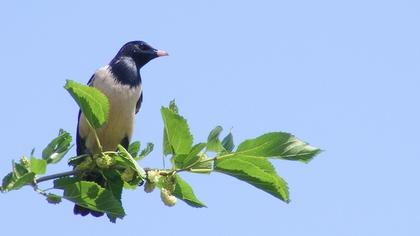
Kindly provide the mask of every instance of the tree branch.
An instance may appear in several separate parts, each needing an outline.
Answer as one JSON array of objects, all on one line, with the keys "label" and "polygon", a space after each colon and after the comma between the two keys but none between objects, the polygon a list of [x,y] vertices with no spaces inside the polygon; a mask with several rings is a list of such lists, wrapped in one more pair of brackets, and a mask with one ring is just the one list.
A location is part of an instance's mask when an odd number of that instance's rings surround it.
[{"label": "tree branch", "polygon": [[71,176],[77,173],[79,171],[73,170],[71,171],[70,171],[54,174],[46,176],[41,177],[36,179],[35,181],[36,183],[40,183],[46,181],[63,177]]}]

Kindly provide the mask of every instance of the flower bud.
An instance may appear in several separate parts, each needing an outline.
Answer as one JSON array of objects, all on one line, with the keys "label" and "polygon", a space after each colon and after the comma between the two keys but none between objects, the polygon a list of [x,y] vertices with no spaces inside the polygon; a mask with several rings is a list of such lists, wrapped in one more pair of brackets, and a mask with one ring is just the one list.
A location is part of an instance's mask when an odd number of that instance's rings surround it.
[{"label": "flower bud", "polygon": [[26,168],[30,168],[31,164],[30,160],[25,156],[23,156],[20,160],[20,164],[24,166]]},{"label": "flower bud", "polygon": [[61,197],[57,195],[53,194],[48,194],[47,199],[46,199],[48,203],[53,204],[59,204],[61,201]]}]

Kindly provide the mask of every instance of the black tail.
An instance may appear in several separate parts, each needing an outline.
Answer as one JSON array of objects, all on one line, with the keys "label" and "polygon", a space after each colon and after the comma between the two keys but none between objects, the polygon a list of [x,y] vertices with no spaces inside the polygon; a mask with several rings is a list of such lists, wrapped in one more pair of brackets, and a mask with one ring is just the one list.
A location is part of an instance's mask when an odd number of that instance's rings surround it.
[{"label": "black tail", "polygon": [[93,210],[88,209],[84,207],[80,206],[76,204],[75,203],[73,211],[75,215],[87,216],[89,213],[93,216],[96,217],[100,217],[104,215],[104,213]]}]

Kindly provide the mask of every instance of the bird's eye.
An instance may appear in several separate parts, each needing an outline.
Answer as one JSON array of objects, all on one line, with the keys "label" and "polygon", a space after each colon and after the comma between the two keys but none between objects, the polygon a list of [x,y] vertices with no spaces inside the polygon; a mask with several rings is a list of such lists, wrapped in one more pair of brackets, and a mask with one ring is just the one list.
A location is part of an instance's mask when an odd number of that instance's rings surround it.
[{"label": "bird's eye", "polygon": [[140,50],[145,51],[149,50],[148,49],[147,45],[142,44],[142,45],[139,46]]}]

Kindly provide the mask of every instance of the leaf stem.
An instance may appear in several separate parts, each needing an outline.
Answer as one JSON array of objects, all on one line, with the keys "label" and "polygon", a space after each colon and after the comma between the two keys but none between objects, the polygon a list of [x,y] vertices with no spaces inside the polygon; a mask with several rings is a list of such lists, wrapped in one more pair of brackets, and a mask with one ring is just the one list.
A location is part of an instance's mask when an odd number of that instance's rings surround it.
[{"label": "leaf stem", "polygon": [[103,152],[103,148],[101,144],[95,128],[94,128],[88,120],[88,119],[85,118],[86,121],[94,135],[96,143],[97,143],[98,148],[101,154]]},{"label": "leaf stem", "polygon": [[200,164],[208,162],[214,161],[220,158],[220,156],[217,156],[209,159],[207,159],[200,161],[198,161],[186,167],[181,169],[177,169],[172,172],[177,173],[186,171],[190,171],[192,167],[198,164]]}]

